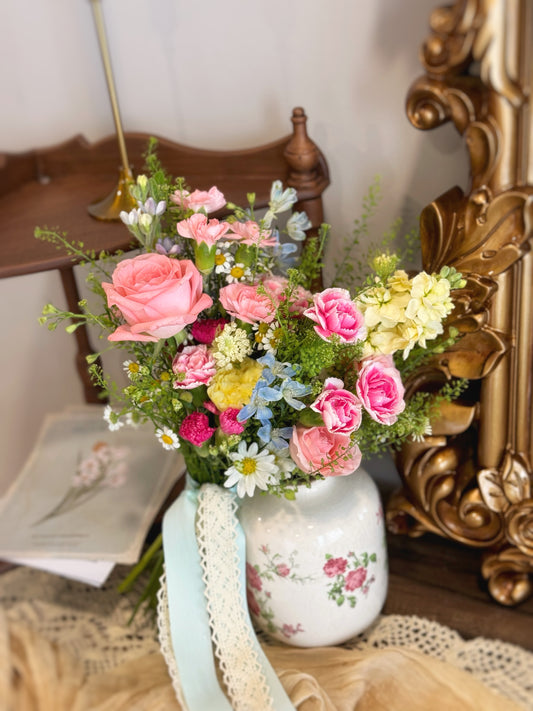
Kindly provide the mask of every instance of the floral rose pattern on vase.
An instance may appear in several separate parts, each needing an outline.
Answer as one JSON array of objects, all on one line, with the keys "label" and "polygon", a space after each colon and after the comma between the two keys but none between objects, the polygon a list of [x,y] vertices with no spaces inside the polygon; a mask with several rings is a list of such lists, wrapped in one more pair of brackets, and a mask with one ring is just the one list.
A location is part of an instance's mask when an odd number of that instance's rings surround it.
[{"label": "floral rose pattern on vase", "polygon": [[352,551],[345,557],[334,557],[330,554],[326,554],[326,561],[323,567],[323,573],[332,580],[328,587],[328,597],[341,607],[346,601],[353,608],[357,603],[356,591],[367,595],[371,584],[375,581],[375,575],[369,575],[369,567],[371,563],[377,563],[377,553],[363,553],[358,556]]},{"label": "floral rose pattern on vase", "polygon": [[247,600],[250,613],[254,616],[262,619],[265,623],[269,632],[281,634],[287,639],[304,630],[300,623],[293,624],[276,621],[269,602],[271,595],[269,591],[264,588],[264,583],[278,578],[302,584],[312,578],[299,575],[295,570],[299,567],[295,562],[296,551],[290,554],[287,560],[283,560],[279,553],[272,553],[268,545],[262,545],[258,548],[265,558],[263,566],[258,564],[252,565],[246,562],[247,592]]}]

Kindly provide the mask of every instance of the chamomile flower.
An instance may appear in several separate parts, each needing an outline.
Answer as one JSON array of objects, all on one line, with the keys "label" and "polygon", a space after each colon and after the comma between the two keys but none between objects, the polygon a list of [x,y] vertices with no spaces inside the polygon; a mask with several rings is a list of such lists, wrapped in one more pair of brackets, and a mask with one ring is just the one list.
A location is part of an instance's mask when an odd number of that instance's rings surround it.
[{"label": "chamomile flower", "polygon": [[236,263],[228,270],[226,280],[228,284],[231,283],[241,282],[242,281],[251,279],[252,274],[250,269],[243,264],[239,263]]},{"label": "chamomile flower", "polygon": [[278,321],[273,321],[270,325],[263,342],[263,346],[264,350],[275,355],[277,351],[278,346],[283,334],[283,331]]},{"label": "chamomile flower", "polygon": [[266,335],[270,328],[270,324],[263,322],[257,322],[252,325],[252,329],[254,334],[254,339],[256,346],[258,350],[265,350],[265,343]]},{"label": "chamomile flower", "polygon": [[432,436],[432,427],[429,419],[426,419],[421,428],[411,434],[412,441],[417,442],[423,442],[427,436]]},{"label": "chamomile flower", "polygon": [[107,405],[104,410],[103,416],[104,420],[108,423],[108,427],[110,431],[116,431],[120,429],[124,424],[124,422],[120,420],[120,416],[115,412],[112,409],[110,405]]},{"label": "chamomile flower", "polygon": [[215,273],[220,274],[229,274],[230,271],[234,262],[234,258],[227,248],[219,248],[216,250],[215,261]]},{"label": "chamomile flower", "polygon": [[228,454],[233,464],[225,473],[227,480],[223,483],[225,487],[230,488],[236,485],[237,489],[237,495],[242,498],[246,495],[252,496],[256,487],[263,490],[267,490],[268,484],[277,482],[279,475],[279,470],[275,463],[275,456],[266,449],[259,450],[258,446],[255,441],[248,447],[245,441],[241,440],[237,451]]},{"label": "chamomile flower", "polygon": [[168,427],[165,426],[156,430],[156,436],[162,445],[164,449],[169,450],[174,450],[180,447],[178,436]]},{"label": "chamomile flower", "polygon": [[127,374],[130,379],[138,374],[140,370],[140,366],[137,362],[130,360],[126,360],[123,364],[123,369]]}]

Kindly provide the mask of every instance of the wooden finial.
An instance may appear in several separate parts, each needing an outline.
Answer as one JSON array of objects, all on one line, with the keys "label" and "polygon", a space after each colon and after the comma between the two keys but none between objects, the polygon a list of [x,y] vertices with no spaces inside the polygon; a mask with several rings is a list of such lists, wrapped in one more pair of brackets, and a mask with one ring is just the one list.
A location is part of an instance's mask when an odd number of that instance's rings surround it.
[{"label": "wooden finial", "polygon": [[293,108],[291,120],[293,124],[293,134],[284,151],[284,155],[290,168],[289,179],[288,184],[297,189],[310,186],[316,182],[317,176],[317,170],[320,158],[319,150],[314,143],[308,136],[306,126],[307,118],[304,109],[300,107]]}]

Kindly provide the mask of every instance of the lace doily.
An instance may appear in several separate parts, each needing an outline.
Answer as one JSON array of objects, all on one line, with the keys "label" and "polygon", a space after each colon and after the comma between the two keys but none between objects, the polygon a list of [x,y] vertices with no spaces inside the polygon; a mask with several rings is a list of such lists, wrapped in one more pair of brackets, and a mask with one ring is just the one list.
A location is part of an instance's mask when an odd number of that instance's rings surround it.
[{"label": "lace doily", "polygon": [[[137,598],[143,583],[127,597],[119,595],[116,590],[128,571],[124,568],[117,569],[103,589],[99,589],[73,582],[39,571],[18,567],[0,576],[0,603],[10,620],[27,623],[49,640],[69,647],[71,652],[84,661],[85,670],[88,675],[109,670],[123,662],[148,654],[161,651],[152,619],[140,615],[128,626],[134,602]],[[529,709],[533,709],[533,654],[517,646],[499,641],[480,638],[464,641],[458,633],[438,623],[412,616],[382,616],[371,629],[345,646],[362,650],[396,646],[409,648],[448,662],[471,674],[488,687]],[[162,646],[171,674],[173,661],[170,645]],[[160,616],[162,639],[168,639],[168,620]],[[161,605],[166,609],[165,592],[163,587]]]}]

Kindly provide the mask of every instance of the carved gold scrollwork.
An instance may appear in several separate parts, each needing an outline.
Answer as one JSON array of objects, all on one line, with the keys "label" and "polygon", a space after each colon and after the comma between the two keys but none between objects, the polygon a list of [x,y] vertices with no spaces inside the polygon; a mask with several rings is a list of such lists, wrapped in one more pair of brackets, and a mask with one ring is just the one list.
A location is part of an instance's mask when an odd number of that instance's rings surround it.
[{"label": "carved gold scrollwork", "polygon": [[423,268],[434,273],[447,263],[463,273],[467,284],[455,297],[455,309],[448,322],[461,333],[456,344],[410,378],[407,394],[422,389],[433,393],[450,377],[466,378],[470,384],[460,401],[445,405],[433,425],[433,436],[420,443],[407,443],[396,458],[405,486],[389,503],[387,518],[390,529],[418,536],[428,530],[478,548],[493,548],[482,567],[492,595],[503,604],[514,604],[532,592],[533,556],[533,503],[532,492],[533,440],[533,271],[533,119],[529,104],[533,86],[533,0],[457,0],[453,6],[435,10],[430,17],[431,35],[422,48],[421,59],[427,74],[413,83],[407,99],[407,114],[416,128],[429,129],[451,120],[465,139],[470,158],[472,179],[468,195],[455,186],[422,210],[420,223]]}]

